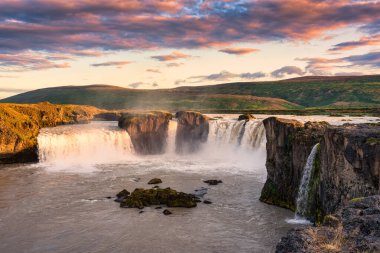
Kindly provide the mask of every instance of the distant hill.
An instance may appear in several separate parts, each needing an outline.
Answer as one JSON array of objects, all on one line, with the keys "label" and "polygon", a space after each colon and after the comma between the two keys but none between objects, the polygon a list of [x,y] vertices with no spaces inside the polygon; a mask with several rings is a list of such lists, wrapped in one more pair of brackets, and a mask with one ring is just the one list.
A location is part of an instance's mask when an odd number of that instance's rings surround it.
[{"label": "distant hill", "polygon": [[24,93],[1,100],[0,102],[17,103],[36,103],[45,101],[62,104],[85,104],[107,109],[156,109],[179,110],[183,109],[212,110],[261,110],[265,109],[274,110],[312,108],[316,107],[323,108],[347,108],[380,107],[380,74],[371,76],[357,76],[331,77],[317,76],[296,78],[278,81],[258,82],[242,82],[203,86],[181,87],[170,89],[144,90],[123,88],[118,86],[100,85],[78,86],[68,86],[40,89]]}]

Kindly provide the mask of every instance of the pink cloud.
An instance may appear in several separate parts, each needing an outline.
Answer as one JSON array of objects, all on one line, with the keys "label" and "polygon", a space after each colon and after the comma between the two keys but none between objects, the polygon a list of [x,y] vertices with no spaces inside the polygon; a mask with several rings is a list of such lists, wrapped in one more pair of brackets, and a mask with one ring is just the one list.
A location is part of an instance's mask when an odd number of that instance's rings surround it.
[{"label": "pink cloud", "polygon": [[252,53],[260,51],[258,49],[248,48],[225,48],[218,51],[223,52],[229,54],[239,55],[243,55]]}]

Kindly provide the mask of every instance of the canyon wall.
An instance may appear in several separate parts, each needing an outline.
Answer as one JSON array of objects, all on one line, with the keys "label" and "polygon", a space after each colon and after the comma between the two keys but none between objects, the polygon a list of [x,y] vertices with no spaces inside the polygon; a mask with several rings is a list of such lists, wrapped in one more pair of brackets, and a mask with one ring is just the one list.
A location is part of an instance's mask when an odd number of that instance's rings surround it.
[{"label": "canyon wall", "polygon": [[123,114],[119,120],[119,127],[124,129],[129,133],[130,137],[135,150],[139,154],[161,154],[165,152],[166,148],[168,134],[168,130],[169,122],[172,117],[171,113],[158,111],[154,111],[152,112],[130,113]]},{"label": "canyon wall", "polygon": [[316,143],[320,144],[314,163],[309,188],[308,210],[307,217],[313,221],[320,222],[325,215],[336,211],[339,207],[350,199],[357,197],[367,196],[379,193],[380,149],[380,126],[375,124],[365,124],[354,126],[350,125],[340,126],[332,126],[324,122],[310,122],[303,124],[294,120],[288,120],[272,117],[264,120],[267,139],[267,165],[268,177],[263,189],[260,200],[264,202],[295,210],[296,199],[300,182],[305,164],[312,148]]},{"label": "canyon wall", "polygon": [[208,117],[198,112],[185,111],[181,111],[176,113],[176,117],[178,122],[176,134],[176,153],[191,153],[199,150],[201,144],[207,142],[209,131],[209,121]]},{"label": "canyon wall", "polygon": [[60,105],[53,105],[49,103],[40,103],[27,105],[15,104],[0,104],[0,164],[8,163],[29,162],[33,162],[38,161],[38,150],[37,137],[40,129],[44,127],[52,127],[63,124],[85,123],[92,119],[95,115],[103,110],[90,106]]}]

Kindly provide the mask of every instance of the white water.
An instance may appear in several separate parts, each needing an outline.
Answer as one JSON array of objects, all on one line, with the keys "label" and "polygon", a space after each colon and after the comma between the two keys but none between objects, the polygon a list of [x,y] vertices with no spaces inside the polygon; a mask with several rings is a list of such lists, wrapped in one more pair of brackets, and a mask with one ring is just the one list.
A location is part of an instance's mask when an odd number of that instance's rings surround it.
[{"label": "white water", "polygon": [[116,127],[116,122],[94,122],[84,125],[69,125],[42,129],[38,137],[39,157],[41,163],[49,167],[49,170],[83,172],[94,171],[96,164],[111,163],[120,161],[133,154],[133,147],[129,136],[126,131]]},{"label": "white water", "polygon": [[308,210],[307,202],[308,198],[308,191],[311,177],[311,173],[313,168],[313,164],[316,156],[319,145],[320,144],[316,144],[312,149],[312,150],[309,155],[303,171],[303,174],[299,188],[296,204],[296,211],[294,219],[292,219],[288,220],[289,223],[302,224],[306,223],[310,223],[308,220],[303,217],[306,213]]}]

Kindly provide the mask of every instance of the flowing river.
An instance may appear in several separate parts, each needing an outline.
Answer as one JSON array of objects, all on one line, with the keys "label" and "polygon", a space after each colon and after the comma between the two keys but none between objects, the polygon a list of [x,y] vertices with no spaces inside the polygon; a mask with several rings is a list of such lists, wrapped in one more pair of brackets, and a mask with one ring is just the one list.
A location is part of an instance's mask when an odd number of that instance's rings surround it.
[{"label": "flowing river", "polygon": [[[265,132],[260,119],[245,124],[229,117],[211,122],[208,141],[197,154],[178,155],[174,152],[176,121],[170,122],[167,151],[164,155],[142,156],[135,155],[127,131],[117,129],[117,122],[95,122],[85,125],[74,125],[43,129],[38,137],[40,161],[38,164],[11,165],[0,167],[0,252],[142,252],[273,252],[278,241],[289,229],[300,225],[286,223],[286,219],[294,216],[291,211],[259,202],[260,193],[266,178],[265,159]],[[209,189],[204,198],[213,202],[208,205],[201,203],[195,208],[171,208],[173,215],[163,216],[162,211],[152,207],[144,208],[143,214],[137,209],[122,209],[112,198],[124,188],[132,192],[137,187],[148,188],[147,181],[157,176],[163,180],[161,187],[169,187],[192,194],[196,188],[205,187]],[[202,182],[207,179],[219,179],[224,182],[216,186],[209,186]]]}]

